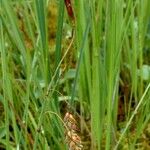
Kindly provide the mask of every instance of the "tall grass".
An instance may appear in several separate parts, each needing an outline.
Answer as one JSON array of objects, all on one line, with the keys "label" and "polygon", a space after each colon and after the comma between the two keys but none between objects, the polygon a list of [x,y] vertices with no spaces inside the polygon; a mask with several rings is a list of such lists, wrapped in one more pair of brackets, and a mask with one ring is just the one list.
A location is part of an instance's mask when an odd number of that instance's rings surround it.
[{"label": "tall grass", "polygon": [[[83,149],[86,149],[86,142],[91,144],[87,149],[97,150],[104,149],[108,150],[113,149],[136,149],[137,143],[146,126],[149,124],[150,117],[149,113],[150,103],[150,80],[149,65],[145,55],[146,49],[150,48],[146,42],[149,38],[148,26],[150,19],[150,0],[92,0],[73,1],[72,5],[75,15],[75,25],[73,26],[65,10],[64,1],[26,0],[19,1],[11,0],[1,0],[0,17],[0,85],[0,118],[2,118],[0,122],[0,149],[47,149],[59,150],[68,149],[65,137],[65,131],[62,120],[63,114],[67,111],[71,111],[75,116],[77,113],[80,124]],[[49,43],[49,39],[48,20],[54,18],[48,18],[49,8],[54,2],[57,6],[58,14],[57,23],[56,40],[54,44],[55,51],[54,53]],[[69,52],[76,59],[75,68],[68,68],[63,72],[64,59],[68,58]],[[118,121],[118,104],[122,102],[124,117],[124,121]],[[66,38],[64,31],[71,32],[73,28],[74,34],[71,40]],[[65,75],[70,73],[70,69],[74,71],[73,75],[73,81],[68,79]],[[61,104],[66,102],[70,107],[62,108]],[[123,124],[119,130],[120,122]],[[72,66],[69,63],[64,65]],[[70,44],[65,46],[66,42]],[[65,100],[65,96],[69,97]],[[78,111],[78,103],[80,108]],[[69,84],[69,88],[66,88]]]}]

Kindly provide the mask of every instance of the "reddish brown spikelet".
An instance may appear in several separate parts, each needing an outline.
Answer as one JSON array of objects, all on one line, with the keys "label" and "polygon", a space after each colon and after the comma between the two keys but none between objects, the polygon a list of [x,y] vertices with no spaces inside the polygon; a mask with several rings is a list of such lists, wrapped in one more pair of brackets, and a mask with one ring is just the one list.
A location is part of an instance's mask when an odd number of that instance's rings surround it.
[{"label": "reddish brown spikelet", "polygon": [[65,115],[64,120],[66,122],[76,123],[76,121],[72,115],[73,114],[71,114],[67,112]]},{"label": "reddish brown spikelet", "polygon": [[74,14],[71,2],[71,0],[65,0],[65,4],[68,14],[73,21],[74,19]]},{"label": "reddish brown spikelet", "polygon": [[66,134],[66,141],[68,145],[69,149],[70,150],[82,150],[83,146],[81,142],[81,139],[79,135],[78,134],[79,129],[78,129],[77,125],[77,121],[76,120],[71,113],[67,112],[65,115],[64,120],[65,126],[67,127],[65,132]]}]

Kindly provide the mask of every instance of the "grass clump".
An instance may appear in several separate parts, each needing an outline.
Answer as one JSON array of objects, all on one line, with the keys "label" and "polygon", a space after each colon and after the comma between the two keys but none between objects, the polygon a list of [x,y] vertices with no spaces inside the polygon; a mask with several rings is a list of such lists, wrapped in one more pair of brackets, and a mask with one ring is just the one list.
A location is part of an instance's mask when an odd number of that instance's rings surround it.
[{"label": "grass clump", "polygon": [[[150,45],[149,46],[150,36],[149,28],[150,20],[150,0],[122,0],[118,1],[111,0],[107,1],[103,0],[87,1],[88,0],[77,1],[61,0],[57,1],[35,0],[24,0],[20,1],[12,0],[5,0],[1,2],[0,13],[0,116],[0,149],[47,149],[61,150],[66,149],[76,150],[79,149],[88,149],[97,150],[104,149],[108,150],[113,149],[149,149],[149,131],[150,117],[149,113],[150,103],[150,63],[149,59]],[[73,129],[80,125],[80,130]]]}]

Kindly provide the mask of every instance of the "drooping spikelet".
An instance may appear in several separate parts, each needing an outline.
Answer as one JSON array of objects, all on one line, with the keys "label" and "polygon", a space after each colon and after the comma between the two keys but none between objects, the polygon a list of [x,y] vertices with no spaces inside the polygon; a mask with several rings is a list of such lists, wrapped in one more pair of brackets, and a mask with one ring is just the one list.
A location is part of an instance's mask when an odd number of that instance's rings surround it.
[{"label": "drooping spikelet", "polygon": [[70,150],[82,150],[83,146],[81,143],[81,139],[79,135],[77,133],[79,132],[79,128],[77,126],[77,122],[71,113],[67,112],[65,115],[64,120],[64,122],[67,128],[66,129],[66,141],[68,145],[69,149]]}]

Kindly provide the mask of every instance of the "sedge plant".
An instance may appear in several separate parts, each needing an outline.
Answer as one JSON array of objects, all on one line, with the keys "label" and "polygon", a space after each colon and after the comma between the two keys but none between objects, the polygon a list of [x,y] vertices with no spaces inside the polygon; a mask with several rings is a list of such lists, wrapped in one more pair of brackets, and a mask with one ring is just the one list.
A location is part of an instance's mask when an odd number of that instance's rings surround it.
[{"label": "sedge plant", "polygon": [[[145,42],[149,41],[150,0],[94,0],[70,1],[59,0],[55,1],[49,0],[1,0],[0,4],[0,96],[0,149],[34,149],[45,150],[49,149],[56,150],[65,150],[69,149],[66,142],[65,127],[62,119],[66,109],[73,115],[77,115],[80,126],[81,140],[82,149],[102,150],[119,149],[135,149],[138,145],[138,140],[150,121],[149,109],[150,107],[150,66],[147,55],[150,46]],[[50,30],[54,28],[48,28],[49,19],[54,18],[48,18],[49,8],[54,2],[57,10],[56,14],[57,23],[54,44],[50,46],[49,38]],[[71,64],[65,64],[63,60],[67,59],[69,53],[71,53],[75,60],[74,68]],[[122,105],[124,114],[123,121],[118,120],[119,110],[118,104],[123,101]],[[65,6],[69,1],[68,11],[71,6],[74,14],[73,25]],[[61,102],[67,103],[68,107],[62,109]],[[64,31],[71,34],[70,38],[66,38]],[[67,72],[72,78],[71,82],[66,76]],[[120,91],[126,88],[128,92]],[[121,121],[123,125],[118,129]],[[87,148],[86,142],[90,143]],[[63,67],[64,64],[69,67]],[[70,73],[72,69],[74,73]]]}]

